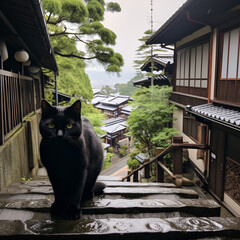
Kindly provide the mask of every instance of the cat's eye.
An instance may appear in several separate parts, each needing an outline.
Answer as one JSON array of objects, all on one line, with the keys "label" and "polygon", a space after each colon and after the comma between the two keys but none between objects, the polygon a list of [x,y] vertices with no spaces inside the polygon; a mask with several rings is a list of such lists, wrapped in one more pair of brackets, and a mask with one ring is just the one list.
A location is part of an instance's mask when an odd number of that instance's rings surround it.
[{"label": "cat's eye", "polygon": [[67,129],[71,129],[73,126],[73,124],[72,123],[68,123],[66,126]]},{"label": "cat's eye", "polygon": [[48,128],[52,129],[56,127],[55,126],[53,123],[48,123]]}]

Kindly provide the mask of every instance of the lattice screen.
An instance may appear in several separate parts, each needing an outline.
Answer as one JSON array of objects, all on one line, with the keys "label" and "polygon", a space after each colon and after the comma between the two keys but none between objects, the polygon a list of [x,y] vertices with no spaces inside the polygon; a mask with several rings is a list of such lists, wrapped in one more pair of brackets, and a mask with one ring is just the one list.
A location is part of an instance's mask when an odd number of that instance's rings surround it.
[{"label": "lattice screen", "polygon": [[226,165],[226,171],[225,188],[225,192],[240,205],[240,164],[236,162],[229,158],[227,158]]}]

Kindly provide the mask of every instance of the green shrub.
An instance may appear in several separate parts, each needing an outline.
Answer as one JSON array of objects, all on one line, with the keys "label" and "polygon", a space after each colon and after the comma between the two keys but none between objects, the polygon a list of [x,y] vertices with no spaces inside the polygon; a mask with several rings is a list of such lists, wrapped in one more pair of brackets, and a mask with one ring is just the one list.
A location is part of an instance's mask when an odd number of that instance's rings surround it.
[{"label": "green shrub", "polygon": [[120,148],[119,147],[118,151],[120,155],[120,157],[123,157],[127,155],[126,151],[124,149]]},{"label": "green shrub", "polygon": [[130,170],[132,171],[136,168],[139,167],[140,163],[138,160],[134,159],[129,159],[127,162],[127,164]]},{"label": "green shrub", "polygon": [[109,153],[113,153],[114,152],[114,148],[113,147],[109,147],[108,150]]},{"label": "green shrub", "polygon": [[126,145],[122,145],[121,148],[122,149],[124,149],[126,151],[130,148]]},{"label": "green shrub", "polygon": [[115,154],[111,153],[107,153],[105,159],[104,160],[104,164],[103,169],[105,169],[111,166],[111,158],[115,156]]}]

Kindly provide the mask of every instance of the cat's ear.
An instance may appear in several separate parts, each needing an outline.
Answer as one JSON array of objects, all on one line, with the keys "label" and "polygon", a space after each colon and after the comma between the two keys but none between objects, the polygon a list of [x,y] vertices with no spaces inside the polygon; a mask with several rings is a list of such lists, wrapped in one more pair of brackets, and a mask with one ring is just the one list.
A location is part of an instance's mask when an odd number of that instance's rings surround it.
[{"label": "cat's ear", "polygon": [[76,101],[71,105],[70,109],[71,111],[74,115],[76,117],[79,119],[80,119],[81,111],[81,102],[82,101],[78,100]]},{"label": "cat's ear", "polygon": [[45,119],[43,118],[48,118],[52,113],[53,115],[54,109],[47,101],[43,99],[41,102],[42,118]]}]

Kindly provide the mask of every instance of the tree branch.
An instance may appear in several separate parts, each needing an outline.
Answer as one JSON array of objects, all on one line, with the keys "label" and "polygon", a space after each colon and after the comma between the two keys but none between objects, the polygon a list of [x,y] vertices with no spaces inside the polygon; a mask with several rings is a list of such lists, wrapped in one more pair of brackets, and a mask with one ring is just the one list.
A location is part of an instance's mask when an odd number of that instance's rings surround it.
[{"label": "tree branch", "polygon": [[49,24],[56,25],[60,23],[65,20],[67,20],[63,17],[58,17],[60,18],[55,21],[50,21],[50,18],[49,21],[47,23]]},{"label": "tree branch", "polygon": [[79,56],[72,53],[70,54],[64,54],[54,51],[54,53],[60,56],[65,57],[73,57],[84,60],[90,60],[98,58],[96,57],[98,56],[88,57],[89,58]]},{"label": "tree branch", "polygon": [[52,15],[51,11],[48,16],[48,18],[46,22],[49,23],[51,15]]}]

